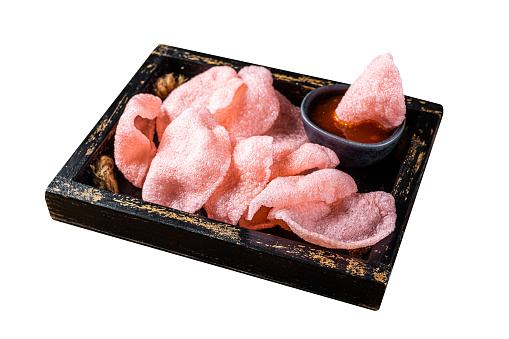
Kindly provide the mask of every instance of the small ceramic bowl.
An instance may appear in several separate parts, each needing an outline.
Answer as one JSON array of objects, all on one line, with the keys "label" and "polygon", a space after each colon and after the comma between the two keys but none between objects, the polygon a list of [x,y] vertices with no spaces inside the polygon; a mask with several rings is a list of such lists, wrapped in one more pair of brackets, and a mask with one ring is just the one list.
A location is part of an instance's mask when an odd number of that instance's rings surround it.
[{"label": "small ceramic bowl", "polygon": [[355,142],[337,136],[327,132],[315,125],[309,118],[308,114],[316,102],[334,95],[344,94],[348,90],[348,85],[337,84],[320,87],[308,93],[302,102],[301,107],[301,114],[304,125],[305,131],[310,141],[332,149],[337,154],[340,161],[339,167],[346,168],[366,167],[375,164],[390,154],[397,144],[401,136],[405,126],[406,120],[399,126],[389,138],[381,142],[372,144]]}]

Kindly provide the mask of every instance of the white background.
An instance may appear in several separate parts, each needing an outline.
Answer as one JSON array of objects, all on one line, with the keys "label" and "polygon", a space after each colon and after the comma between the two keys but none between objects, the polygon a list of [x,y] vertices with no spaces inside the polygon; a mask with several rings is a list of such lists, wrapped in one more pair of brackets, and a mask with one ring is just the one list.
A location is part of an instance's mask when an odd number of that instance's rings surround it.
[{"label": "white background", "polygon": [[[2,170],[0,256],[0,338],[191,338],[199,337],[248,338],[304,338],[325,336],[348,338],[491,337],[507,333],[507,285],[508,195],[507,162],[509,54],[507,50],[509,27],[502,1],[439,1],[418,2],[364,1],[307,1],[306,6],[272,1],[237,2],[209,1],[142,1],[108,2],[20,1],[2,5],[0,25],[1,43],[1,137]],[[374,56],[390,51],[402,76],[405,95],[443,104],[444,115],[380,311],[375,312],[51,220],[43,197],[46,187],[152,51],[159,43],[348,83],[352,83]]]}]

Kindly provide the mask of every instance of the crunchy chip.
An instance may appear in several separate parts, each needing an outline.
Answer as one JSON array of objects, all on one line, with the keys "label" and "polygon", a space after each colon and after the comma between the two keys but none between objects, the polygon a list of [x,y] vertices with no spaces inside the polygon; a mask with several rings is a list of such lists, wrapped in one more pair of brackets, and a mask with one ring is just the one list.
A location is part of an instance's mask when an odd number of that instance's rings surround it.
[{"label": "crunchy chip", "polygon": [[287,156],[309,140],[306,135],[301,117],[300,107],[294,105],[283,95],[278,91],[276,91],[276,95],[280,104],[280,112],[276,120],[272,126],[264,135],[272,136],[274,138],[273,145],[273,152],[274,162],[277,162]]},{"label": "crunchy chip", "polygon": [[229,170],[223,182],[216,190],[204,206],[209,218],[233,224],[236,225],[241,217],[247,209],[251,200],[263,190],[269,181],[270,173],[270,168],[272,164],[272,137],[264,136],[254,136],[238,142],[233,151],[232,160]]},{"label": "crunchy chip", "polygon": [[154,142],[155,124],[155,119],[161,115],[161,101],[159,97],[149,94],[137,94],[131,98],[127,104],[116,128],[114,144],[114,157],[116,166],[123,174],[125,178],[137,187],[142,187],[152,160],[156,154],[157,148]]},{"label": "crunchy chip", "polygon": [[356,123],[368,120],[372,120],[377,122],[387,129],[391,129],[400,125],[405,118],[406,108],[401,79],[399,71],[395,65],[391,54],[387,53],[377,57],[370,63],[359,77],[349,88],[340,102],[336,110],[337,118],[342,121],[350,123]]},{"label": "crunchy chip", "polygon": [[201,208],[223,180],[230,165],[231,159],[231,147],[228,134],[224,127],[220,126],[206,107],[197,105],[190,108],[181,113],[165,130],[159,149],[152,163],[142,190],[142,196],[144,200],[184,211],[193,213]]},{"label": "crunchy chip", "polygon": [[279,225],[285,229],[290,230],[284,221],[275,219],[271,220],[268,220],[268,215],[271,210],[269,207],[261,206],[259,210],[254,215],[251,220],[246,220],[246,213],[240,218],[239,222],[239,226],[253,230],[261,230],[271,228]]},{"label": "crunchy chip", "polygon": [[194,105],[203,105],[208,107],[210,99],[216,90],[223,88],[231,79],[238,78],[237,72],[232,67],[226,66],[215,66],[195,76],[172,91],[164,101],[162,107],[164,115],[157,120],[157,133],[160,140],[168,124],[181,114],[185,110]]},{"label": "crunchy chip", "polygon": [[281,207],[272,209],[268,216],[269,219],[279,219],[284,220],[293,232],[304,240],[317,245],[329,248],[354,249],[373,245],[387,236],[394,231],[396,219],[395,202],[392,194],[380,191],[361,194],[356,193],[330,204],[323,202],[307,202],[300,204]]},{"label": "crunchy chip", "polygon": [[275,162],[271,170],[271,180],[277,177],[297,175],[307,170],[317,169],[335,168],[340,162],[335,152],[326,147],[312,143],[306,143],[279,161]]},{"label": "crunchy chip", "polygon": [[322,201],[327,203],[331,203],[339,199],[347,196],[357,191],[357,187],[355,182],[351,176],[346,173],[336,169],[321,169],[306,175],[302,175],[285,177],[279,177],[271,181],[264,190],[251,201],[246,219],[250,221],[261,206],[272,207],[281,207],[300,204],[307,202],[311,202]]},{"label": "crunchy chip", "polygon": [[237,94],[233,95],[223,95],[221,96],[232,97],[230,105],[223,105],[222,109],[216,109],[214,115],[220,124],[226,128],[230,134],[231,139],[234,144],[238,139],[262,134],[268,131],[274,123],[279,113],[279,102],[274,89],[272,85],[273,81],[271,72],[264,67],[256,66],[247,66],[240,70],[238,75],[242,80],[246,87],[237,86]]}]

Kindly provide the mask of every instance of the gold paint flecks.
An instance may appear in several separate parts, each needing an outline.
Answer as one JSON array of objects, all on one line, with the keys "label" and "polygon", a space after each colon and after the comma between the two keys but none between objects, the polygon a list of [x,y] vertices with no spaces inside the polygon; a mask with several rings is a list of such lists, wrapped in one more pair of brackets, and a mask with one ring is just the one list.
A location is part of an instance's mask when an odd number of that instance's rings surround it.
[{"label": "gold paint flecks", "polygon": [[87,200],[91,202],[96,202],[102,200],[103,198],[102,194],[99,191],[99,190],[93,188],[89,188],[81,193],[82,196]]},{"label": "gold paint flecks", "polygon": [[375,280],[384,284],[387,284],[388,278],[388,273],[389,272],[380,270],[380,268],[376,268],[373,273]]},{"label": "gold paint flecks", "polygon": [[196,61],[200,61],[210,65],[221,66],[227,66],[234,67],[234,65],[230,63],[211,58],[207,57],[204,57],[196,55],[192,55],[188,54],[187,57],[188,60]]},{"label": "gold paint flecks", "polygon": [[304,82],[318,87],[333,84],[333,82],[324,80],[321,80],[313,78],[307,76],[303,76],[293,77],[291,76],[274,73],[273,72],[273,77],[278,80],[292,82]]},{"label": "gold paint flecks", "polygon": [[410,192],[410,189],[415,175],[421,167],[425,157],[425,152],[420,150],[426,146],[426,142],[420,139],[419,136],[414,135],[411,140],[407,155],[404,162],[413,163],[413,164],[404,175],[410,179],[408,183],[407,187],[400,187],[402,183],[401,177],[399,177],[396,183],[394,188],[393,195],[399,194],[403,194],[407,197]]},{"label": "gold paint flecks", "polygon": [[[113,115],[108,115],[110,116],[106,119],[101,120],[99,124],[95,130],[93,131],[85,143],[90,144],[97,140],[97,136],[105,130],[111,123],[112,116],[128,101],[128,98],[126,94],[124,94],[116,108]],[[85,154],[86,156],[90,155],[95,151],[96,145],[90,145]]]},{"label": "gold paint flecks", "polygon": [[308,252],[308,256],[315,261],[317,261],[320,265],[325,266],[331,268],[337,268],[338,265],[337,265],[335,260],[329,255],[323,251],[321,250],[314,250]]},{"label": "gold paint flecks", "polygon": [[312,261],[324,267],[335,269],[341,268],[340,262],[343,262],[333,253],[329,253],[325,251],[317,249],[313,249],[306,246],[301,245],[295,246],[286,246],[278,244],[267,244],[259,242],[255,243],[274,249],[279,250],[287,254],[293,254]]},{"label": "gold paint flecks", "polygon": [[[68,194],[76,198],[88,201],[92,203],[99,201],[103,199],[103,194],[102,196],[101,190],[91,187],[84,190],[80,190],[79,188],[73,187],[70,183],[66,182],[62,182],[60,187],[52,187],[50,190],[53,192],[62,192],[61,188]],[[57,178],[55,181],[56,184],[61,183]]]},{"label": "gold paint flecks", "polygon": [[217,237],[221,238],[225,238],[238,243],[240,242],[240,235],[237,229],[226,224],[214,223],[199,219],[199,218],[192,215],[178,214],[162,206],[158,207],[136,201],[130,201],[122,199],[122,200],[114,198],[113,200],[124,206],[141,209],[150,213],[155,213],[161,216],[193,224],[200,227],[203,227],[208,230]]},{"label": "gold paint flecks", "polygon": [[366,272],[365,269],[365,265],[360,262],[353,259],[347,259],[348,261],[348,265],[346,269],[349,274],[359,276],[364,276]]}]

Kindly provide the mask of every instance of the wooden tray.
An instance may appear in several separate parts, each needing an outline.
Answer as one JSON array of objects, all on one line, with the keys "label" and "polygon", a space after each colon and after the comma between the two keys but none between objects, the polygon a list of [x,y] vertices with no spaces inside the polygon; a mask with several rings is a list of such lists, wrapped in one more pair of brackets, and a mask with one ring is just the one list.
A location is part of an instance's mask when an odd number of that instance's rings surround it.
[{"label": "wooden tray", "polygon": [[[130,185],[118,171],[120,195],[94,187],[89,164],[98,156],[104,154],[112,156],[114,134],[117,122],[130,98],[140,92],[151,93],[155,81],[158,77],[170,72],[190,78],[215,65],[228,65],[238,70],[251,64],[167,46],[160,45],[152,53],[47,188],[45,195],[50,214],[53,219],[227,268],[339,300],[376,310],[380,306],[432,146],[443,112],[442,105],[406,97],[407,123],[402,139],[396,150],[384,161],[372,167],[356,170],[346,170],[356,181],[360,192],[383,190],[392,193],[395,197],[398,218],[394,232],[374,246],[353,251],[328,249],[310,244],[278,227],[265,231],[254,231],[215,221],[196,214],[190,214],[141,200],[140,190]],[[266,67],[273,73],[274,87],[299,106],[305,95],[313,89],[336,82]]]}]

